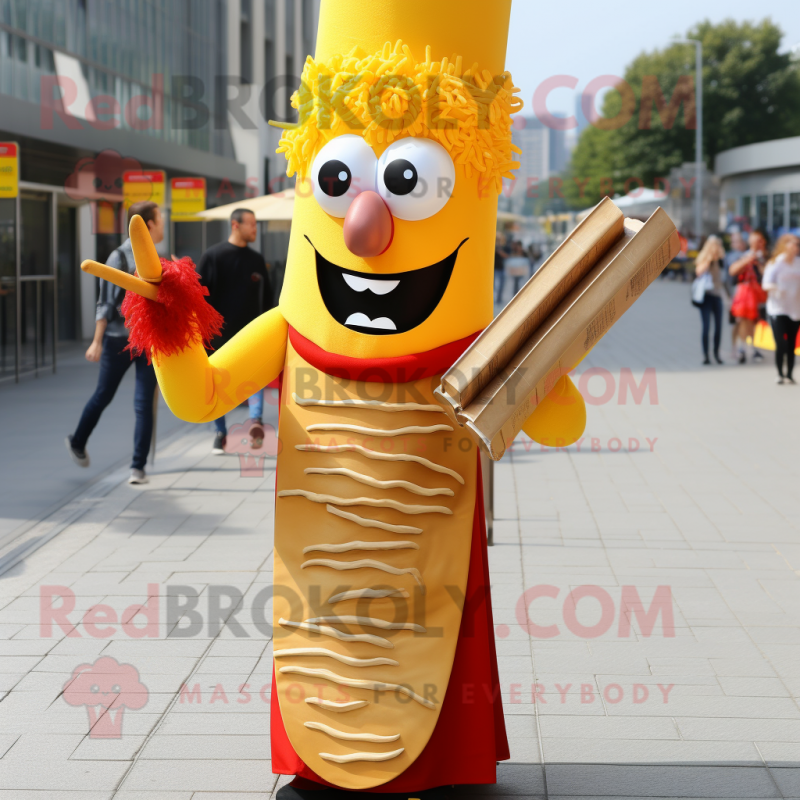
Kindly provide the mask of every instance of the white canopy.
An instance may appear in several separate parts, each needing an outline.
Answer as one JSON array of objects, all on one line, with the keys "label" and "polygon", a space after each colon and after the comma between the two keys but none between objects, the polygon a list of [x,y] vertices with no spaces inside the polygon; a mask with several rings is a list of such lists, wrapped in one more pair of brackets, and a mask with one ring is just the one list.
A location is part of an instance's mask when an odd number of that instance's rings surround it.
[{"label": "white canopy", "polygon": [[279,222],[290,222],[293,214],[295,189],[289,189],[284,191],[253,198],[249,198],[206,210],[197,214],[196,217],[203,220],[228,220],[235,209],[244,208],[252,211],[258,221]]}]

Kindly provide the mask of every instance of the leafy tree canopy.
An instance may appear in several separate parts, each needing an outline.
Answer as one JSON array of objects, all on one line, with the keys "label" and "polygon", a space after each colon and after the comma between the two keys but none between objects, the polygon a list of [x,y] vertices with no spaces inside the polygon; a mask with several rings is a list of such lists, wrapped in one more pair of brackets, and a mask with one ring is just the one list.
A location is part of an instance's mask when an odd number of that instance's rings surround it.
[{"label": "leafy tree canopy", "polygon": [[[564,179],[563,192],[568,203],[576,209],[593,205],[604,195],[636,190],[640,181],[653,189],[655,178],[666,178],[671,168],[695,159],[695,47],[687,44],[673,44],[663,49],[641,54],[626,68],[623,82],[604,95],[601,117],[583,131]],[[703,45],[703,156],[711,169],[718,152],[750,143],[800,135],[800,65],[787,54],[778,53],[783,31],[768,18],[758,23],[726,21],[716,25],[704,20],[687,33],[686,38],[701,40]]]}]

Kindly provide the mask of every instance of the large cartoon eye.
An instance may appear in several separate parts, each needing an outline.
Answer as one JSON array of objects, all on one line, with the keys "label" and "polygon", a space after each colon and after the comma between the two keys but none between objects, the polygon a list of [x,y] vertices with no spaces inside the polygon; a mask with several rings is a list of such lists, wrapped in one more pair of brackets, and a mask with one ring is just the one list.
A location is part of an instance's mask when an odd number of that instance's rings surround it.
[{"label": "large cartoon eye", "polygon": [[367,190],[375,191],[375,180],[377,159],[373,150],[362,137],[355,135],[344,135],[334,139],[324,146],[314,160],[311,176],[314,189],[314,196],[324,211],[334,217],[344,218],[354,198],[361,192]]},{"label": "large cartoon eye", "polygon": [[436,142],[426,139],[407,138],[393,144],[385,150],[378,163],[378,190],[395,217],[409,221],[416,221],[428,218],[436,214],[445,206],[453,191],[455,180],[455,167],[447,150]]}]

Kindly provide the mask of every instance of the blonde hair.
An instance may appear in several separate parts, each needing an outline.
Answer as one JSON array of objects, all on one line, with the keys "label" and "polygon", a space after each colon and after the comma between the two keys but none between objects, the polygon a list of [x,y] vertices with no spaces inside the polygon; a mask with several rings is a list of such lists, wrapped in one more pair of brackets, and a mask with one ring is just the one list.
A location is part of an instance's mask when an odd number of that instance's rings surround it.
[{"label": "blonde hair", "polygon": [[784,254],[790,242],[794,241],[800,245],[800,237],[791,233],[786,233],[781,236],[776,243],[769,260],[768,264],[774,263],[778,257]]},{"label": "blonde hair", "polygon": [[[720,250],[723,258],[725,253],[720,238],[715,235],[710,235],[707,239],[697,256],[695,262],[695,267],[704,266],[719,258]],[[716,250],[717,255],[713,254]]]},{"label": "blonde hair", "polygon": [[305,178],[317,153],[331,139],[346,133],[360,133],[371,146],[409,136],[430,138],[447,148],[457,167],[463,169],[468,178],[477,173],[480,190],[492,185],[500,193],[503,178],[514,178],[510,171],[520,166],[514,155],[522,151],[511,142],[511,115],[523,107],[508,71],[497,77],[475,64],[465,71],[460,55],[433,63],[430,47],[426,48],[426,60],[418,63],[407,46],[399,39],[393,48],[388,41],[381,52],[368,54],[358,47],[346,55],[335,55],[323,63],[308,57],[303,70],[301,88],[292,95],[292,106],[299,111],[299,124],[269,123],[286,129],[277,152],[286,154],[288,176],[298,173]]}]

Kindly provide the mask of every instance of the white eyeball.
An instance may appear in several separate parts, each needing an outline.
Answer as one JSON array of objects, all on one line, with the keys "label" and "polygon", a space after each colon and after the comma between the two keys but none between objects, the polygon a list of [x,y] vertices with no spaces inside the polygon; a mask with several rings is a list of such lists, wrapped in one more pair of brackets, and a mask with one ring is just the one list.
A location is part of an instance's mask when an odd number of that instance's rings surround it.
[{"label": "white eyeball", "polygon": [[436,214],[445,206],[453,192],[455,181],[455,166],[446,148],[430,139],[406,138],[389,146],[378,161],[377,189],[396,218],[409,221],[416,221],[428,218]]},{"label": "white eyeball", "polygon": [[324,211],[333,217],[344,218],[354,198],[362,191],[375,189],[377,158],[371,147],[359,135],[344,135],[334,139],[324,146],[315,158],[312,168],[311,175],[315,198]]}]

